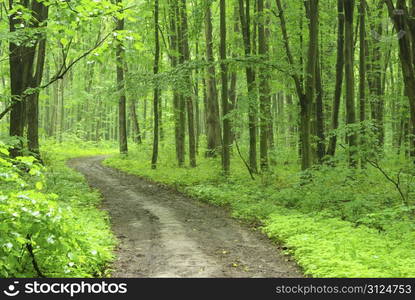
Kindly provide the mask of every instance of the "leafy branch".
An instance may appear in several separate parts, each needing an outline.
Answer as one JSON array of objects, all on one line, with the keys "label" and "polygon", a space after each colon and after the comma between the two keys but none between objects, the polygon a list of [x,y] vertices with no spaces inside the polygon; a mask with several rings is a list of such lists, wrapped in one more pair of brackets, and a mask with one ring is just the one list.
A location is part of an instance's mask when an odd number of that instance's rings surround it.
[{"label": "leafy branch", "polygon": [[114,29],[103,38],[99,41],[91,48],[78,57],[74,60],[67,66],[65,66],[66,62],[64,62],[58,71],[56,75],[53,76],[51,80],[47,83],[43,85],[37,87],[29,88],[24,91],[22,96],[18,96],[14,95],[11,96],[12,100],[10,105],[3,110],[0,114],[0,120],[9,112],[10,112],[16,103],[26,101],[27,97],[37,92],[41,89],[46,88],[58,80],[63,78],[68,71],[78,62],[90,54],[104,43],[112,33]]}]

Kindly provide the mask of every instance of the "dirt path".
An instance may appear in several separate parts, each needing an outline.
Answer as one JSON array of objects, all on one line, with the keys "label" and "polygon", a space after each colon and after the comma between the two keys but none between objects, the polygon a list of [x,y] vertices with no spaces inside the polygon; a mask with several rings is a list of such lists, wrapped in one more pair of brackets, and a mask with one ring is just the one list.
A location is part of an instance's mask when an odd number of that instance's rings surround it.
[{"label": "dirt path", "polygon": [[117,251],[117,259],[114,265],[113,277],[298,277],[302,276],[297,266],[280,253],[277,247],[265,237],[228,216],[224,210],[187,197],[170,189],[164,188],[137,177],[101,165],[104,156],[73,159],[68,164],[85,175],[90,185],[100,190],[104,197],[103,206],[110,213],[113,229],[120,242]]}]

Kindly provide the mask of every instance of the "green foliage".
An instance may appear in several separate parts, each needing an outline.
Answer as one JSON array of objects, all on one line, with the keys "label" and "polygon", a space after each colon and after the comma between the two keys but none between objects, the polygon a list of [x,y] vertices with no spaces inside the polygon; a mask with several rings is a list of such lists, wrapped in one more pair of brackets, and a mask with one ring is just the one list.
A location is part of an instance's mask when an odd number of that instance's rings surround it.
[{"label": "green foliage", "polygon": [[[403,206],[398,192],[377,169],[371,168],[360,170],[351,170],[342,165],[336,167],[324,166],[302,173],[289,164],[276,167],[273,172],[259,177],[254,182],[250,179],[241,161],[235,158],[232,162],[232,175],[228,179],[222,176],[218,160],[199,157],[199,165],[196,169],[184,168],[177,168],[174,163],[174,150],[168,145],[161,152],[161,159],[157,171],[149,168],[149,150],[142,146],[139,153],[133,152],[128,156],[114,156],[105,160],[105,164],[155,181],[164,183],[190,195],[213,204],[229,207],[233,217],[256,223],[262,224],[263,231],[270,237],[283,243],[288,249],[287,253],[292,254],[307,275],[317,277],[413,277],[415,273],[412,266],[415,261],[415,253],[413,246],[415,239],[415,225],[412,206]],[[393,173],[396,168],[388,167],[386,172]]]},{"label": "green foliage", "polygon": [[[48,158],[46,167],[41,166],[31,157],[19,157],[15,159],[10,159],[5,145],[1,144],[0,149],[0,252],[0,277],[34,277],[43,275],[49,277],[82,277],[105,276],[106,266],[112,259],[112,251],[114,244],[114,239],[110,231],[106,213],[96,208],[100,200],[99,193],[90,190],[83,177],[65,165],[65,160],[70,154],[57,154],[63,153],[62,149],[50,149],[45,153]],[[36,271],[32,263],[33,259],[38,263],[41,274]],[[33,247],[33,255],[28,249]]]},{"label": "green foliage", "polygon": [[288,253],[292,254],[304,269],[305,274],[319,277],[413,277],[415,273],[413,266],[415,262],[415,252],[413,245],[415,238],[413,231],[414,227],[412,223],[412,231],[405,231],[400,238],[392,233],[380,233],[376,230],[362,226],[357,227],[352,223],[336,219],[316,216],[309,216],[302,214],[285,211],[279,211],[270,215],[265,222],[264,231],[269,236],[283,242],[289,249]]}]

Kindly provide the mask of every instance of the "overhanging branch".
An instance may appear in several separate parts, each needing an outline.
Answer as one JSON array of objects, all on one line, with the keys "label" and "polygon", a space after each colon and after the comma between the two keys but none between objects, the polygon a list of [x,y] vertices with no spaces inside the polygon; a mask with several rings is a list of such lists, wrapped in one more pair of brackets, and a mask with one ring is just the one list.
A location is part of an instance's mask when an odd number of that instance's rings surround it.
[{"label": "overhanging branch", "polygon": [[0,120],[9,112],[10,112],[15,104],[20,101],[26,101],[27,97],[35,93],[34,90],[42,89],[46,88],[58,80],[63,78],[68,71],[79,61],[87,56],[103,44],[108,38],[114,30],[112,30],[103,38],[92,47],[92,48],[85,52],[73,61],[66,67],[64,65],[60,67],[59,71],[52,78],[49,82],[43,85],[35,87],[30,88],[24,91],[22,96],[18,96],[14,95],[11,96],[12,100],[11,104],[3,110],[0,114]]}]

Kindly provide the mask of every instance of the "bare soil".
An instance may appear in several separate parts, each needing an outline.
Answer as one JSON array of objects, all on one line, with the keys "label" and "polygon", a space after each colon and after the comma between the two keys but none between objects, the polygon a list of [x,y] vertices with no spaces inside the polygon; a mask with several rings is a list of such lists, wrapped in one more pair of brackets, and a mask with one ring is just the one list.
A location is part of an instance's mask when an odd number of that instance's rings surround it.
[{"label": "bare soil", "polygon": [[188,197],[171,189],[102,165],[103,156],[97,157],[79,158],[68,161],[70,166],[85,175],[90,186],[99,190],[103,196],[103,208],[109,212],[113,230],[119,241],[116,253],[116,260],[113,265],[113,277],[207,277],[256,278],[302,277],[301,272],[295,263],[282,253],[279,247],[262,234],[249,226],[231,218],[225,209],[213,206]]}]

